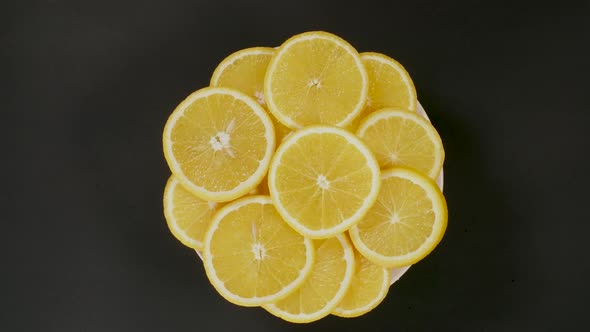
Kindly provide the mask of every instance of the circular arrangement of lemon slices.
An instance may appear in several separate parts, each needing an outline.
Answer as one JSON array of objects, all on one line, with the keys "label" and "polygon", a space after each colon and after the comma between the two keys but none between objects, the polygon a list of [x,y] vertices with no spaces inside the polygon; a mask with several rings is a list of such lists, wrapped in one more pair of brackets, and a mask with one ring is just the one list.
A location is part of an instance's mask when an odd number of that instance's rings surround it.
[{"label": "circular arrangement of lemon slices", "polygon": [[197,251],[203,262],[206,274],[211,284],[223,298],[236,305],[263,308],[274,316],[292,323],[310,323],[331,314],[342,317],[358,317],[376,308],[386,296],[391,284],[400,278],[409,268],[429,255],[442,240],[447,224],[447,206],[442,190],[442,171],[445,155],[441,138],[419,105],[415,87],[409,74],[399,62],[385,55],[373,52],[360,53],[344,39],[328,32],[312,31],[293,36],[277,48],[255,47],[240,50],[222,60],[212,74],[210,85],[192,93],[173,110],[164,126],[162,139],[164,156],[172,174],[164,188],[164,215],[171,234],[181,243]]}]

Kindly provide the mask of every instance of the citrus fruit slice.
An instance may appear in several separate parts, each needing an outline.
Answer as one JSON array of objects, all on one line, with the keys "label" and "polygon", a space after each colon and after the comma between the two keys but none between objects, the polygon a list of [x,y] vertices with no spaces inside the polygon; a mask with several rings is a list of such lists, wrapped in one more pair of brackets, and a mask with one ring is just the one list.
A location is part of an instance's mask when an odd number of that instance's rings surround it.
[{"label": "citrus fruit slice", "polygon": [[215,212],[224,205],[222,203],[210,202],[200,199],[182,187],[174,176],[170,176],[165,188],[163,202],[165,218],[170,231],[180,242],[189,247],[199,250],[203,250],[203,241],[204,235]]},{"label": "citrus fruit slice", "polygon": [[233,303],[244,306],[257,306],[277,301],[295,291],[304,281],[311,271],[314,260],[314,249],[312,241],[298,234],[283,221],[272,204],[269,196],[248,196],[228,204],[215,215],[205,236],[205,244],[203,260],[207,275],[211,283],[224,298]]},{"label": "citrus fruit slice", "polygon": [[296,323],[306,323],[318,320],[328,315],[341,301],[351,284],[355,265],[353,248],[346,236],[342,234],[335,237],[323,240],[314,240],[316,251],[315,262],[310,275],[303,284],[293,293],[287,297],[274,303],[262,306],[272,314],[285,320]]},{"label": "citrus fruit slice", "polygon": [[415,88],[412,80],[409,74],[401,64],[395,60],[383,54],[372,52],[365,52],[360,54],[363,64],[367,71],[369,79],[369,89],[367,101],[364,110],[369,113],[375,110],[386,107],[397,107],[412,111],[416,111],[417,101],[417,97]]},{"label": "citrus fruit slice", "polygon": [[271,156],[275,147],[275,134],[271,120],[263,108],[252,98],[236,90],[218,87],[210,87],[196,91],[179,104],[170,116],[164,128],[163,139],[164,155],[173,174],[185,188],[203,200],[212,201],[229,201],[244,195],[257,186],[267,171]]},{"label": "citrus fruit slice", "polygon": [[[215,69],[210,81],[211,86],[227,87],[235,89],[255,98],[257,102],[263,106],[266,106],[264,95],[264,79],[267,67],[275,51],[273,48],[265,47],[254,47],[241,50],[234,53],[225,58]],[[291,130],[271,116],[275,127],[276,141],[280,142]]]},{"label": "citrus fruit slice", "polygon": [[292,37],[282,44],[270,62],[266,73],[264,85],[265,96],[269,110],[281,122],[291,128],[301,128],[308,125],[319,124],[342,126],[349,124],[361,111],[365,104],[368,88],[368,80],[366,71],[356,50],[348,42],[337,36],[326,32],[314,31],[300,34]]},{"label": "citrus fruit slice", "polygon": [[416,113],[412,113],[402,110],[391,108],[385,108],[372,113],[364,119],[357,131],[357,135],[367,144],[376,157],[382,169],[400,166],[412,168],[435,179],[438,175],[442,167],[445,155],[441,139],[435,128],[425,119]]},{"label": "citrus fruit slice", "polygon": [[412,80],[409,74],[401,64],[395,60],[383,54],[372,52],[365,52],[360,54],[364,66],[367,72],[369,85],[367,101],[364,108],[360,114],[355,120],[351,126],[352,131],[358,127],[358,123],[371,113],[376,110],[387,107],[393,107],[411,111],[416,111],[417,105],[417,97],[415,88]]},{"label": "citrus fruit slice", "polygon": [[385,267],[401,267],[416,263],[433,250],[443,237],[447,223],[447,206],[443,195],[433,180],[413,170],[404,168],[394,168],[383,172],[381,189],[377,201],[361,221],[349,230],[352,241],[359,252],[373,262]]},{"label": "citrus fruit slice", "polygon": [[355,256],[356,266],[351,285],[342,300],[332,312],[332,314],[342,317],[358,317],[370,311],[379,305],[386,296],[389,289],[391,274],[390,270],[375,264],[371,262],[361,255],[355,249]]},{"label": "citrus fruit slice", "polygon": [[298,232],[308,237],[317,239],[330,237],[345,231],[361,219],[375,201],[380,187],[380,171],[377,161],[364,143],[354,135],[341,128],[326,126],[309,126],[290,135],[278,148],[271,163],[268,178],[269,190],[274,203],[281,216]]}]

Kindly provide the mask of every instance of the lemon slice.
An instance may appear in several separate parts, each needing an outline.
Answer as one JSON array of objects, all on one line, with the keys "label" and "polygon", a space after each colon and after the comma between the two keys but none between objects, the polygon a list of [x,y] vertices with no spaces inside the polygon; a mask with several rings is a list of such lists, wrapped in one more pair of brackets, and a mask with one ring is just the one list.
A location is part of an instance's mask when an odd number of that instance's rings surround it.
[{"label": "lemon slice", "polygon": [[261,106],[251,97],[232,89],[216,87],[209,87],[194,92],[177,107],[169,118],[165,126],[163,136],[164,155],[173,174],[186,189],[203,200],[212,201],[229,201],[244,195],[257,186],[266,173],[275,145],[275,134],[271,119]]},{"label": "lemon slice", "polygon": [[386,107],[397,107],[412,111],[416,111],[417,101],[416,89],[410,76],[403,66],[395,60],[381,53],[369,52],[365,52],[360,54],[363,64],[367,71],[369,79],[369,86],[368,99],[364,110],[368,113]]},{"label": "lemon slice", "polygon": [[306,323],[318,320],[328,315],[341,301],[351,284],[355,265],[353,248],[345,235],[339,235],[330,239],[314,241],[316,252],[316,259],[311,273],[302,286],[289,296],[277,302],[263,306],[269,312],[285,320],[296,323]]},{"label": "lemon slice", "polygon": [[170,176],[165,188],[163,201],[165,218],[170,231],[180,242],[189,247],[199,250],[203,250],[203,241],[204,235],[209,226],[213,216],[223,205],[223,203],[209,202],[196,197],[181,186],[174,176]]},{"label": "lemon slice", "polygon": [[361,124],[357,131],[357,135],[367,144],[376,157],[382,169],[400,166],[412,168],[433,178],[437,177],[442,167],[445,155],[441,139],[435,128],[425,119],[416,113],[412,113],[402,110],[391,108],[385,108],[369,115]]},{"label": "lemon slice", "polygon": [[264,84],[265,95],[268,107],[278,120],[290,128],[301,128],[308,125],[319,124],[342,126],[349,124],[361,112],[366,100],[368,88],[368,80],[366,71],[357,52],[348,42],[337,36],[326,32],[315,31],[300,34],[292,37],[282,44],[268,66]]},{"label": "lemon slice", "polygon": [[[266,106],[264,95],[264,79],[267,67],[271,59],[275,52],[274,48],[264,47],[254,47],[238,51],[225,58],[216,68],[211,78],[210,85],[215,86],[233,88],[255,98],[257,102],[263,106]],[[275,129],[276,137],[276,141],[280,142],[291,130],[271,116]]]},{"label": "lemon slice", "polygon": [[349,231],[352,241],[359,252],[373,262],[386,267],[401,267],[416,263],[432,251],[442,238],[447,224],[447,206],[443,195],[433,180],[413,170],[404,168],[395,168],[382,173],[382,186],[377,201],[362,220]]},{"label": "lemon slice", "polygon": [[341,317],[358,317],[370,311],[379,305],[387,295],[389,288],[391,276],[390,270],[375,264],[371,262],[355,251],[356,268],[353,276],[351,285],[341,302],[338,305],[331,313]]},{"label": "lemon slice", "polygon": [[314,249],[312,241],[301,236],[285,223],[272,205],[270,196],[248,196],[230,203],[221,209],[214,217],[210,227],[205,236],[205,244],[203,260],[207,275],[211,283],[224,298],[233,303],[244,306],[258,306],[280,300],[296,290],[305,280],[310,273],[314,260]]},{"label": "lemon slice", "polygon": [[365,117],[376,110],[387,107],[393,107],[414,112],[417,108],[417,99],[416,90],[410,76],[403,66],[395,60],[383,54],[372,52],[365,52],[360,54],[364,66],[367,72],[369,85],[367,101],[363,110],[350,127],[354,131]]},{"label": "lemon slice", "polygon": [[380,187],[380,170],[376,160],[368,148],[357,137],[343,129],[327,126],[310,126],[293,133],[279,146],[271,163],[268,178],[270,194],[277,209],[283,218],[297,231],[305,236],[317,239],[330,237],[347,230],[361,219],[375,201]]}]

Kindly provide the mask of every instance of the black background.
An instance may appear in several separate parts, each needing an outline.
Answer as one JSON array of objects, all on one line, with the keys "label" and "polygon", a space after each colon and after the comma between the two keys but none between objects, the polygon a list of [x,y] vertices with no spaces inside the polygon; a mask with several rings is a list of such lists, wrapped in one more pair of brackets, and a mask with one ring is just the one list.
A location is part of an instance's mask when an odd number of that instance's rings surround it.
[{"label": "black background", "polygon": [[[292,331],[336,329],[340,331],[529,331],[583,330],[590,322],[587,312],[589,266],[588,251],[590,212],[588,200],[590,136],[589,81],[590,2],[446,1],[323,2],[319,1],[71,1],[50,0],[1,2],[0,63],[2,129],[8,144],[2,154],[4,171],[3,210],[1,321],[1,331],[240,331]],[[446,150],[445,191],[450,211],[449,227],[441,245],[392,287],[386,300],[371,313],[353,320],[330,317],[306,326],[284,323],[258,308],[241,308],[224,301],[211,287],[195,254],[175,240],[166,227],[161,204],[162,191],[169,173],[161,151],[161,131],[170,112],[187,94],[206,85],[216,64],[235,50],[253,46],[275,46],[294,34],[319,28],[340,35],[361,51],[379,51],[398,59],[412,75],[421,101],[442,136]]]}]

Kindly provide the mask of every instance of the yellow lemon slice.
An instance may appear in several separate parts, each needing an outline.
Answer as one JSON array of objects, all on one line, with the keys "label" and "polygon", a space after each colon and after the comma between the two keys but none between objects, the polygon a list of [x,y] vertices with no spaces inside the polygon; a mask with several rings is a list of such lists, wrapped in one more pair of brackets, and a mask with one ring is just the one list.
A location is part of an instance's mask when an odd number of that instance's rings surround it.
[{"label": "yellow lemon slice", "polygon": [[200,198],[209,201],[229,201],[244,195],[257,186],[266,173],[275,145],[275,134],[271,119],[261,106],[252,98],[236,90],[218,87],[210,87],[196,91],[184,100],[174,111],[169,118],[164,128],[163,139],[164,154],[171,171],[184,188]]},{"label": "yellow lemon slice", "polygon": [[361,221],[349,230],[352,241],[360,253],[376,264],[389,268],[406,266],[416,263],[430,253],[442,239],[447,225],[447,206],[443,195],[433,180],[413,170],[404,168],[395,168],[382,173],[382,186],[377,201]]},{"label": "yellow lemon slice", "polygon": [[368,80],[366,71],[357,52],[348,42],[337,36],[326,32],[315,31],[300,34],[292,37],[282,44],[270,62],[266,73],[264,85],[265,96],[269,110],[281,122],[291,128],[301,128],[308,125],[319,124],[345,126],[358,116],[365,104],[368,88]]},{"label": "yellow lemon slice", "polygon": [[279,146],[271,164],[268,177],[269,190],[274,203],[281,216],[298,232],[310,238],[327,238],[343,232],[359,221],[373,204],[379,191],[380,183],[380,171],[377,161],[364,143],[354,135],[340,128],[327,126],[311,126],[293,133]]},{"label": "yellow lemon slice", "polygon": [[341,301],[351,284],[355,265],[353,248],[345,235],[339,235],[330,239],[314,241],[316,251],[315,262],[311,273],[302,286],[289,296],[277,302],[262,306],[269,312],[285,320],[296,323],[306,323],[318,320],[328,315]]},{"label": "yellow lemon slice", "polygon": [[[210,85],[215,86],[233,88],[255,98],[257,102],[263,106],[266,106],[264,95],[264,79],[267,67],[271,59],[275,52],[274,48],[264,47],[254,47],[238,51],[225,58],[216,68],[211,78]],[[275,129],[276,137],[276,141],[280,142],[291,130],[271,116]]]},{"label": "yellow lemon slice", "polygon": [[350,126],[353,131],[358,127],[359,122],[363,120],[369,114],[376,110],[387,107],[392,107],[406,110],[414,112],[417,108],[417,94],[412,80],[409,74],[401,64],[395,60],[383,54],[372,52],[365,52],[360,54],[364,66],[367,72],[369,85],[367,101],[364,108],[360,114]]},{"label": "yellow lemon slice", "polygon": [[376,307],[381,303],[388,293],[391,276],[390,270],[375,264],[371,262],[355,251],[356,257],[356,266],[351,285],[344,297],[337,307],[333,310],[332,314],[342,317],[358,317],[370,311]]},{"label": "yellow lemon slice", "polygon": [[284,222],[273,206],[269,196],[248,196],[228,204],[216,214],[206,235],[203,260],[207,275],[211,283],[224,298],[233,303],[244,306],[258,306],[280,300],[295,291],[305,280],[310,273],[314,260],[314,249],[312,241],[297,233]]},{"label": "yellow lemon slice", "polygon": [[204,235],[209,226],[213,216],[223,205],[223,203],[212,202],[203,200],[197,197],[182,187],[173,175],[168,180],[165,188],[163,201],[165,218],[170,231],[180,242],[189,247],[199,250],[203,250],[203,241]]},{"label": "yellow lemon slice", "polygon": [[370,114],[361,124],[357,131],[357,135],[367,144],[376,157],[382,169],[400,166],[412,168],[433,178],[437,177],[442,167],[445,155],[441,139],[435,128],[425,119],[416,113],[412,113],[402,110],[391,108],[385,108]]}]

